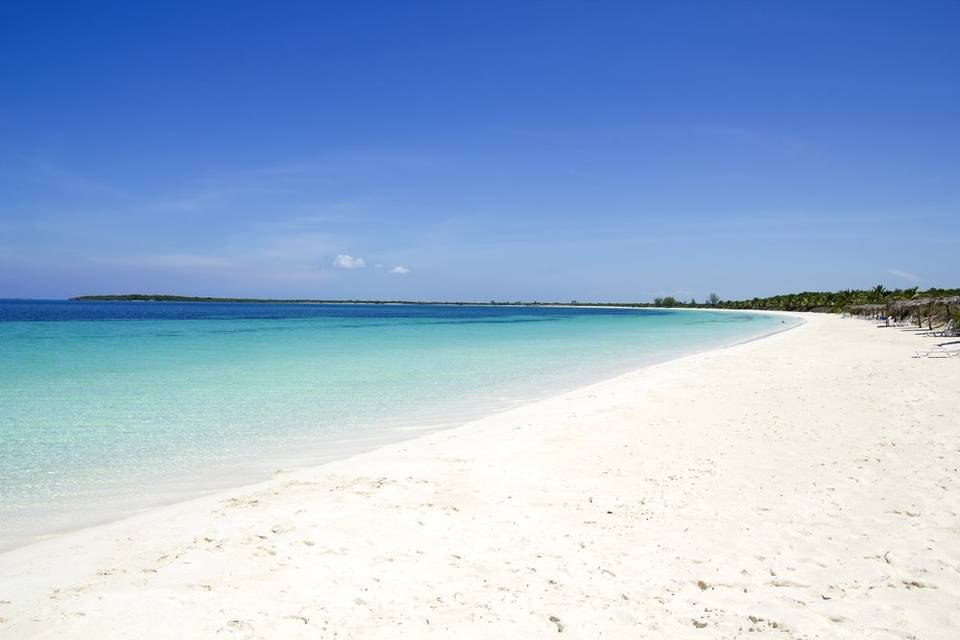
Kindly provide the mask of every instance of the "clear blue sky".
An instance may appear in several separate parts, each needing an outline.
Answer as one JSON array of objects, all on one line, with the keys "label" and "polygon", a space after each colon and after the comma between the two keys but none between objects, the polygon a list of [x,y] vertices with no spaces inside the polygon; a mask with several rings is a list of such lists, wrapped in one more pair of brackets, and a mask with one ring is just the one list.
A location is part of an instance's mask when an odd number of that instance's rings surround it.
[{"label": "clear blue sky", "polygon": [[0,297],[64,297],[82,293],[145,292],[210,295],[478,299],[638,300],[661,295],[737,298],[799,290],[855,287],[960,286],[960,6],[959,2],[314,2],[6,2],[0,3]]}]

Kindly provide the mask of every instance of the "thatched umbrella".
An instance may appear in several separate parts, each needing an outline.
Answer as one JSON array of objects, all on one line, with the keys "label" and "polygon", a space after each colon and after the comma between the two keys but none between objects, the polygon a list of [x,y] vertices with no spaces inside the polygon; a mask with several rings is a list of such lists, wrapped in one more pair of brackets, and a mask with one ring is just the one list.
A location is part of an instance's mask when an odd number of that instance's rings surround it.
[{"label": "thatched umbrella", "polygon": [[923,315],[921,311],[924,307],[929,305],[933,299],[929,298],[922,298],[918,297],[908,300],[904,300],[898,301],[898,309],[906,313],[904,315],[913,315],[916,319],[918,327],[922,327]]},{"label": "thatched umbrella", "polygon": [[950,305],[960,305],[960,296],[947,296],[939,299],[940,303],[944,304],[945,308],[946,317],[946,321],[950,322],[951,318],[950,313]]},{"label": "thatched umbrella", "polygon": [[911,307],[910,301],[904,300],[895,300],[888,303],[892,314],[894,314],[898,322],[903,320],[903,318],[909,315]]},{"label": "thatched umbrella", "polygon": [[882,304],[862,304],[849,307],[849,311],[857,314],[863,317],[875,317],[882,311],[886,310],[886,305]]},{"label": "thatched umbrella", "polygon": [[875,317],[884,310],[888,316],[893,315],[899,320],[912,315],[916,319],[918,327],[922,327],[925,318],[929,327],[932,331],[932,321],[937,305],[944,305],[947,322],[950,318],[950,306],[960,306],[960,296],[954,296],[928,297],[917,297],[907,300],[891,300],[883,304],[870,303],[848,306],[848,312],[865,317]]},{"label": "thatched umbrella", "polygon": [[915,302],[918,308],[918,326],[922,326],[922,318],[919,312],[920,308],[926,307],[926,312],[928,325],[928,329],[932,330],[932,326],[933,306],[935,302],[935,298],[926,297],[916,299]]},{"label": "thatched umbrella", "polygon": [[945,307],[947,320],[949,320],[949,309],[951,304],[960,304],[960,296],[944,296],[940,297],[931,297],[915,298],[909,302],[918,309],[918,321],[918,326],[922,326],[922,316],[919,309],[925,308],[928,325],[928,328],[932,330],[932,322],[935,306],[942,303]]}]

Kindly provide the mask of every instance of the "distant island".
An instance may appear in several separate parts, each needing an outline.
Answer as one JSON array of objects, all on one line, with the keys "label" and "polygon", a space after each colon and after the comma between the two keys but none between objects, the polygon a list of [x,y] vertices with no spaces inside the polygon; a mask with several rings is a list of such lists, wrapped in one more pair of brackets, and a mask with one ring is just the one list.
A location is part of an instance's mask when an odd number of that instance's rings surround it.
[{"label": "distant island", "polygon": [[85,295],[68,298],[71,301],[119,301],[174,302],[195,302],[285,304],[477,304],[475,303],[451,303],[408,301],[398,300],[394,301],[380,300],[343,300],[321,299],[284,299],[260,298],[187,296],[156,294],[110,294],[108,295]]},{"label": "distant island", "polygon": [[[787,311],[808,311],[838,313],[865,306],[881,307],[902,303],[943,304],[957,306],[956,300],[960,295],[960,288],[948,289],[931,288],[926,290],[915,288],[889,290],[880,284],[871,289],[861,290],[848,289],[835,292],[805,292],[742,300],[723,300],[716,294],[710,294],[705,301],[698,302],[695,298],[685,302],[671,296],[657,297],[651,302],[585,302],[576,300],[566,301],[492,301],[487,302],[465,301],[381,300],[346,299],[281,299],[259,298],[205,297],[156,294],[127,294],[87,295],[72,297],[70,301],[161,302],[294,304],[434,305],[529,306],[601,306],[635,308],[698,308],[772,310]],[[948,305],[946,315],[953,316]]]},{"label": "distant island", "polygon": [[582,304],[577,302],[525,302],[521,301],[507,302],[491,301],[487,302],[471,301],[444,301],[361,299],[288,299],[213,297],[148,294],[121,294],[119,295],[88,295],[72,297],[69,301],[109,301],[132,302],[179,302],[281,304],[358,304],[381,305],[454,305],[467,306],[516,305],[531,306]]}]

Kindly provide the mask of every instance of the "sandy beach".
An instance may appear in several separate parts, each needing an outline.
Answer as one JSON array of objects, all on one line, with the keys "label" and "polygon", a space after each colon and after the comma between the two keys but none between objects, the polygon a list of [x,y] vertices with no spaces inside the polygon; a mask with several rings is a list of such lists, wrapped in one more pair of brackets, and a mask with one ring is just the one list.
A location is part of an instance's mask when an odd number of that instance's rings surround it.
[{"label": "sandy beach", "polygon": [[315,468],[281,472],[267,482],[154,509],[124,520],[51,538],[0,555],[0,638],[422,638],[566,637],[581,638],[956,638],[960,633],[960,367],[959,359],[912,359],[912,350],[937,340],[838,316],[804,314],[806,325],[758,341],[675,360],[503,413]]}]

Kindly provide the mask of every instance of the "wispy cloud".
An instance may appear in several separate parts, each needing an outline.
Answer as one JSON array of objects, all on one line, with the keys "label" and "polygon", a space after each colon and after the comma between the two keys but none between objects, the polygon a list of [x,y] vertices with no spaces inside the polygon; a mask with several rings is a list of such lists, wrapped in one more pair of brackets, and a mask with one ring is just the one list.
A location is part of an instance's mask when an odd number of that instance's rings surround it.
[{"label": "wispy cloud", "polygon": [[408,274],[410,271],[410,269],[402,265],[398,265],[390,270],[390,273],[397,274]]},{"label": "wispy cloud", "polygon": [[911,282],[916,283],[920,282],[923,279],[920,276],[906,271],[895,269],[888,269],[888,273]]},{"label": "wispy cloud", "polygon": [[363,268],[367,265],[363,257],[355,257],[345,254],[339,254],[333,261],[333,266],[340,269],[358,269]]}]

